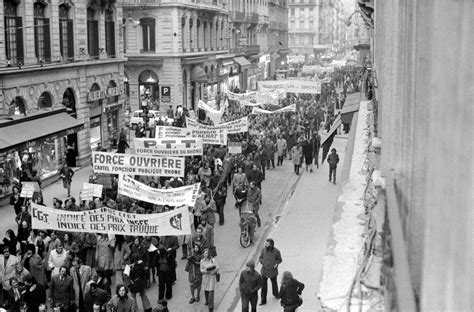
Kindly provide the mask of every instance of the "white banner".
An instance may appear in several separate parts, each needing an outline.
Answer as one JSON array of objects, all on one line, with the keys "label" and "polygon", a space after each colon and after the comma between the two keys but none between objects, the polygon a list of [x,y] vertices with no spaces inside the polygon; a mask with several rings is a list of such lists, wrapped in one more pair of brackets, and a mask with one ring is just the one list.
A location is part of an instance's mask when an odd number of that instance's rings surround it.
[{"label": "white banner", "polygon": [[156,126],[155,137],[155,138],[159,139],[166,138],[186,138],[187,130],[184,128],[169,126]]},{"label": "white banner", "polygon": [[[214,122],[215,125],[220,124],[221,120],[227,106],[228,106],[228,102],[226,99],[224,102],[220,107],[219,111],[201,100],[200,99],[198,105],[199,109],[205,110],[207,112],[207,116]],[[214,101],[208,101],[213,104],[216,102]]]},{"label": "white banner", "polygon": [[196,138],[201,138],[203,142],[203,143],[207,144],[216,145],[227,145],[227,131],[224,129],[200,129],[196,128],[196,129],[187,128],[189,133],[191,137]]},{"label": "white banner", "polygon": [[92,189],[92,196],[95,197],[102,197],[103,187],[103,185],[99,184],[85,183],[87,182],[83,183],[83,190]]},{"label": "white banner", "polygon": [[321,83],[316,81],[294,80],[280,80],[278,81],[259,81],[259,91],[266,91],[274,89],[284,89],[288,92],[295,93],[300,93],[321,94]]},{"label": "white banner", "polygon": [[229,100],[242,101],[255,101],[256,99],[256,92],[239,93],[235,93],[228,91],[227,90],[227,95]]},{"label": "white banner", "polygon": [[239,119],[224,123],[214,126],[204,125],[190,118],[186,118],[186,124],[188,129],[210,129],[214,130],[218,129],[227,130],[227,134],[232,134],[244,132],[248,132],[249,126],[248,117],[244,117]]},{"label": "white banner", "polygon": [[272,114],[288,112],[296,112],[296,104],[293,104],[280,109],[279,109],[275,111],[270,111],[254,107],[251,113],[252,114]]},{"label": "white banner", "polygon": [[148,214],[130,214],[104,207],[92,210],[76,212],[61,210],[39,205],[32,203],[32,228],[40,230],[53,230],[71,232],[94,233],[117,234],[131,236],[146,236],[187,235],[191,234],[191,228],[188,207],[184,207],[162,213]]},{"label": "white banner", "polygon": [[199,183],[182,187],[169,189],[157,189],[146,185],[126,175],[120,175],[118,183],[118,193],[134,199],[151,203],[157,205],[183,206],[182,205],[194,206],[200,187]]},{"label": "white banner", "polygon": [[242,142],[228,142],[228,150],[229,154],[241,154],[242,152]]},{"label": "white banner", "polygon": [[185,159],[181,157],[160,157],[137,155],[102,152],[92,152],[92,159],[93,171],[97,173],[120,174],[152,176],[179,177],[184,177]]},{"label": "white banner", "polygon": [[259,103],[259,105],[266,104],[277,106],[279,105],[279,101],[280,99],[284,99],[286,96],[286,90],[284,89],[273,89],[269,90],[261,91],[257,92],[257,103]]},{"label": "white banner", "polygon": [[134,138],[134,149],[137,154],[155,156],[199,156],[203,155],[203,143],[202,139],[198,138],[168,138],[164,139],[142,138]]}]

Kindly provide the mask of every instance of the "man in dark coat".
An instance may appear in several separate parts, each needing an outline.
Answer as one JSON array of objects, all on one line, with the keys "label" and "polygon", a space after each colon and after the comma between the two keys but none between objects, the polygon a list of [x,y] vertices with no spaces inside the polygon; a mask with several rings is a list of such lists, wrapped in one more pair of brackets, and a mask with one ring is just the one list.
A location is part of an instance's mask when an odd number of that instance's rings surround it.
[{"label": "man in dark coat", "polygon": [[255,262],[251,259],[246,265],[246,269],[240,273],[239,286],[241,296],[242,306],[242,312],[249,312],[249,304],[250,302],[252,312],[257,312],[258,291],[261,287],[262,283],[262,279],[260,274],[255,270]]},{"label": "man in dark coat", "polygon": [[53,307],[58,306],[62,306],[61,311],[69,311],[70,306],[74,304],[74,296],[73,281],[71,277],[66,274],[68,268],[62,265],[58,274],[52,277],[51,286],[51,295],[50,300]]},{"label": "man in dark coat", "polygon": [[339,157],[337,153],[335,148],[331,149],[331,154],[327,157],[327,161],[329,165],[329,182],[333,181],[334,184],[336,184],[336,173],[337,165],[339,161]]},{"label": "man in dark coat", "polygon": [[267,282],[270,278],[272,285],[272,293],[274,297],[278,298],[278,287],[277,280],[278,270],[278,266],[282,261],[281,254],[279,250],[274,247],[274,242],[272,238],[268,238],[265,243],[265,248],[261,252],[259,260],[262,265],[261,273],[262,277],[261,301],[260,305],[266,304],[267,294]]},{"label": "man in dark coat", "polygon": [[97,287],[97,285],[94,281],[90,283],[90,288],[88,292],[86,292],[84,299],[85,312],[94,312],[94,306],[100,306],[100,311],[104,311],[106,303],[110,300],[110,296],[108,292]]},{"label": "man in dark coat", "polygon": [[313,150],[313,154],[314,162],[318,169],[319,169],[319,152],[321,143],[321,139],[320,135],[316,132],[313,134],[313,138],[312,138],[310,143],[311,143]]}]

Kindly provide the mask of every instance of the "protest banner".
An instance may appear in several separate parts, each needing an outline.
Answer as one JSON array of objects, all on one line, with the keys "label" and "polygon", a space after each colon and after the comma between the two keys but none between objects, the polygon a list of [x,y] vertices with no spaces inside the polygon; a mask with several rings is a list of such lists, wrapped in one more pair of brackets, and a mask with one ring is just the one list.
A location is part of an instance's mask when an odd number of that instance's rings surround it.
[{"label": "protest banner", "polygon": [[249,127],[248,117],[244,117],[239,119],[224,123],[214,126],[204,125],[190,118],[186,118],[186,124],[188,129],[210,129],[214,130],[218,129],[227,130],[227,134],[232,134],[246,132],[248,131]]},{"label": "protest banner", "polygon": [[187,130],[184,128],[169,126],[156,126],[155,137],[155,138],[159,139],[168,138],[186,138]]},{"label": "protest banner", "polygon": [[36,182],[21,182],[22,188],[21,186],[21,191],[20,196],[26,198],[33,198],[33,196],[35,192],[39,192],[41,191],[38,183]]},{"label": "protest banner", "polygon": [[[202,109],[206,111],[206,115],[215,123],[213,124],[220,124],[223,115],[227,106],[228,106],[228,102],[227,100],[223,102],[218,110],[210,105],[216,106],[216,101],[214,100],[207,103],[206,103],[201,100],[199,100],[198,105],[199,109]],[[211,105],[207,104],[210,103]]]},{"label": "protest banner", "polygon": [[241,154],[242,152],[242,142],[228,142],[228,150],[229,154]]},{"label": "protest banner", "polygon": [[84,182],[86,183],[83,183],[83,189],[92,189],[93,198],[94,197],[102,197],[103,187],[103,185],[102,184],[98,184],[88,183]]},{"label": "protest banner", "polygon": [[120,175],[118,183],[118,193],[125,196],[157,205],[183,206],[182,205],[194,206],[201,185],[198,183],[191,185],[169,189],[159,189],[153,188],[130,177],[125,175]]},{"label": "protest banner", "polygon": [[39,230],[51,230],[71,232],[92,233],[117,234],[131,236],[146,236],[187,235],[191,234],[191,230],[188,207],[186,206],[167,212],[151,214],[135,214],[127,213],[105,207],[79,212],[61,210],[39,205],[32,203],[32,228]]},{"label": "protest banner", "polygon": [[203,143],[207,144],[216,145],[227,145],[227,131],[224,129],[192,129],[188,128],[189,133],[192,138],[201,138]]},{"label": "protest banner", "polygon": [[288,112],[296,112],[296,104],[293,104],[274,111],[270,111],[254,107],[251,113],[252,114],[272,114]]},{"label": "protest banner", "polygon": [[321,83],[317,81],[303,80],[280,80],[278,81],[259,81],[259,91],[265,91],[275,89],[284,89],[288,92],[295,93],[300,93],[321,94]]},{"label": "protest banner", "polygon": [[198,138],[168,138],[164,139],[142,138],[133,138],[135,153],[143,155],[166,156],[199,156],[203,155],[203,143],[202,139]]},{"label": "protest banner", "polygon": [[284,89],[271,89],[269,90],[261,91],[257,92],[257,100],[256,102],[260,105],[267,104],[277,106],[279,105],[279,101],[280,99],[284,99],[286,96],[286,90]]},{"label": "protest banner", "polygon": [[235,93],[228,91],[226,93],[228,97],[229,100],[240,101],[255,101],[256,99],[256,93],[255,91],[243,93]]},{"label": "protest banner", "polygon": [[92,152],[92,159],[93,171],[96,173],[101,173],[118,174],[120,173],[132,175],[156,176],[173,177],[183,177],[185,165],[183,157],[162,157],[138,155],[101,152]]},{"label": "protest banner", "polygon": [[93,195],[94,189],[92,188],[82,188],[84,189],[80,190],[79,197],[81,201],[89,201],[93,200]]}]

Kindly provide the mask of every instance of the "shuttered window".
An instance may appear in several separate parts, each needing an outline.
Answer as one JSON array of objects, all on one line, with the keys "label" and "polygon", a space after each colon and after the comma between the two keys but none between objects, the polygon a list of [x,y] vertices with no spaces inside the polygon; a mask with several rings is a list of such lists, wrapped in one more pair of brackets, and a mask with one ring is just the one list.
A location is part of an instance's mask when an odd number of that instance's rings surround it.
[{"label": "shuttered window", "polygon": [[114,15],[114,11],[108,8],[105,12],[105,28],[106,52],[108,57],[116,57],[115,48],[115,30]]},{"label": "shuttered window", "polygon": [[37,58],[39,62],[43,62],[47,63],[51,61],[50,31],[49,18],[45,18],[45,6],[41,3],[34,3],[34,23],[35,45],[35,53]]},{"label": "shuttered window", "polygon": [[62,4],[59,8],[59,21],[60,43],[60,49],[61,55],[64,61],[72,61],[74,58],[74,43],[73,24],[73,20],[69,18],[69,8]]},{"label": "shuttered window", "polygon": [[155,19],[151,18],[145,18],[140,20],[140,24],[142,29],[143,52],[155,52],[156,47],[155,42]]},{"label": "shuttered window", "polygon": [[17,4],[13,1],[4,1],[4,18],[5,40],[5,52],[7,60],[9,60],[12,65],[20,63],[24,63],[23,42],[23,38],[22,17],[17,16]]},{"label": "shuttered window", "polygon": [[98,22],[96,19],[96,11],[90,8],[87,11],[88,20],[87,23],[88,48],[89,57],[94,58],[99,58],[99,27]]}]

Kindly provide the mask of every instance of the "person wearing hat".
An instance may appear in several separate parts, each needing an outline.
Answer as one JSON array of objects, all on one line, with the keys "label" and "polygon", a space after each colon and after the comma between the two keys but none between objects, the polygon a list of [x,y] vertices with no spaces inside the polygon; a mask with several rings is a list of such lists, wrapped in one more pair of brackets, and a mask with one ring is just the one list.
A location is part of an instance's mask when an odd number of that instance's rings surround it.
[{"label": "person wearing hat", "polygon": [[262,283],[262,278],[260,274],[255,270],[255,263],[252,259],[246,263],[246,269],[240,273],[239,286],[242,304],[242,312],[249,312],[249,304],[250,302],[252,312],[257,312],[258,291],[261,287]]}]

